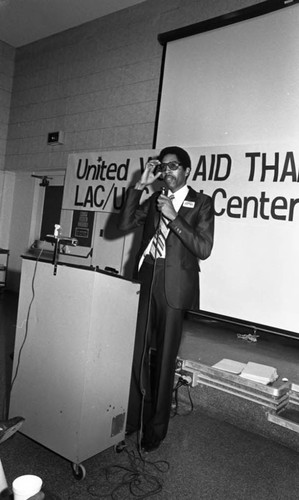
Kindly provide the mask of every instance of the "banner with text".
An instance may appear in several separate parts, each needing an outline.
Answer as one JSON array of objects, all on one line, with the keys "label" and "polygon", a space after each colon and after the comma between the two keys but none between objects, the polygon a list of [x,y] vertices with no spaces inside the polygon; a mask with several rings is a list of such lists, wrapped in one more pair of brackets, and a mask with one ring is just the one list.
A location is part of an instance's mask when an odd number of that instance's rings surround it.
[{"label": "banner with text", "polygon": [[[299,218],[299,200],[298,196],[299,170],[299,152],[288,148],[278,151],[272,146],[267,147],[263,146],[230,147],[228,151],[218,148],[187,148],[192,160],[193,169],[187,183],[195,189],[207,191],[214,198],[216,215],[220,217],[225,216],[232,219],[255,219],[293,222]],[[120,210],[123,204],[126,188],[139,178],[147,161],[158,153],[153,150],[142,150],[138,151],[123,151],[100,153],[78,153],[69,155],[62,209],[101,211],[111,212]]]},{"label": "banner with text", "polygon": [[[216,217],[215,238],[212,256],[201,264],[201,308],[206,311],[293,332],[299,332],[299,313],[296,290],[299,279],[298,240],[299,208],[299,151],[287,145],[276,149],[273,144],[212,147],[186,147],[192,159],[192,169],[188,184],[198,191],[202,190],[213,197]],[[126,189],[138,180],[148,159],[156,156],[157,152],[153,150],[79,153],[69,155],[62,209],[73,210],[119,212],[124,202]]]}]

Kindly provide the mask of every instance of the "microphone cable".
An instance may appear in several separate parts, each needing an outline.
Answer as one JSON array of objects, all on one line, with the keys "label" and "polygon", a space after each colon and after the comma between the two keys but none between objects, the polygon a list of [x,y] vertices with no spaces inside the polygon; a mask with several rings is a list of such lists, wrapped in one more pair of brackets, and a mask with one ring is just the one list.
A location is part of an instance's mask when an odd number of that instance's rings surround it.
[{"label": "microphone cable", "polygon": [[[157,249],[157,245],[155,245],[155,250],[153,267],[150,286],[149,289],[149,300],[146,315],[145,331],[144,340],[139,377],[139,388],[142,396],[141,400],[140,421],[140,426],[138,432],[138,439],[137,437],[138,445],[138,451],[141,452],[141,443],[143,431],[143,419],[145,399],[146,393],[146,389],[143,384],[143,369],[145,364],[145,360],[147,349],[148,332],[149,326],[150,315],[152,304],[153,287],[156,270]],[[162,213],[160,211],[158,226],[156,232],[153,237],[153,241],[155,240],[157,241],[159,236]],[[161,194],[166,195],[166,191],[165,187],[162,187]]]}]

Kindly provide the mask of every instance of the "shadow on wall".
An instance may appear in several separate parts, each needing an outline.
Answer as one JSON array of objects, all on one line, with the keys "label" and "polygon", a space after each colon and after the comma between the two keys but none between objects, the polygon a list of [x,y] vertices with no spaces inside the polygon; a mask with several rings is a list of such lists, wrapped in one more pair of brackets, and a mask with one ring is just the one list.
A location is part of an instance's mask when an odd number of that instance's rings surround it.
[{"label": "shadow on wall", "polygon": [[6,289],[9,291],[16,292],[14,293],[19,293],[20,283],[21,275],[21,271],[11,270],[8,268],[7,278]]}]

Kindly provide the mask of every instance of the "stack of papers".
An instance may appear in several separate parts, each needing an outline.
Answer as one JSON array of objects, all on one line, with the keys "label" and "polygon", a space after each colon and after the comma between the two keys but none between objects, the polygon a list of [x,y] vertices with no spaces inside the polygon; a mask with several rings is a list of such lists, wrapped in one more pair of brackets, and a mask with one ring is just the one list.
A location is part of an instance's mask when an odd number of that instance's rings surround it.
[{"label": "stack of papers", "polygon": [[240,376],[247,379],[267,385],[268,384],[273,382],[278,379],[278,376],[276,368],[269,366],[256,363],[252,362],[248,362],[246,366],[241,373]]},{"label": "stack of papers", "polygon": [[229,359],[224,358],[220,361],[212,366],[214,368],[228,372],[259,383],[266,385],[273,382],[278,379],[278,376],[276,368],[269,366],[253,362],[243,363]]},{"label": "stack of papers", "polygon": [[247,364],[243,363],[229,359],[224,358],[219,362],[212,366],[215,368],[235,374],[240,374]]}]

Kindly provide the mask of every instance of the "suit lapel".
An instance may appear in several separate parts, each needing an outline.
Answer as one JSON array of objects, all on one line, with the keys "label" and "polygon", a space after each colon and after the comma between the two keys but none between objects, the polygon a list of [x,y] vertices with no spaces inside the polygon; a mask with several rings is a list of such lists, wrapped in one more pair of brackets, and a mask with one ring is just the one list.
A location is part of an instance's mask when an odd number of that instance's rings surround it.
[{"label": "suit lapel", "polygon": [[[194,208],[195,206],[196,201],[197,197],[197,194],[193,189],[188,186],[189,190],[184,201],[183,202],[178,212],[179,215],[186,219],[187,214],[190,214],[190,210],[193,210],[193,208],[184,205],[185,202],[189,202],[194,203]],[[177,237],[174,235],[172,231],[170,231],[167,237],[167,238],[172,237],[170,238],[175,237],[175,241],[177,241]]]}]

